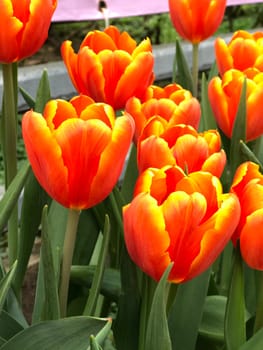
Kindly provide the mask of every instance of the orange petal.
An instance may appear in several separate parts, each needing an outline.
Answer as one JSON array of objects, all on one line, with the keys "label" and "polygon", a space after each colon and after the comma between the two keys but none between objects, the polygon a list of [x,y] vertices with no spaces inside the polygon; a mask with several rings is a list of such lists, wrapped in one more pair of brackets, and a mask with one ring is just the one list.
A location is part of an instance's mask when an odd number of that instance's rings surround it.
[{"label": "orange petal", "polygon": [[151,276],[154,280],[159,280],[167,266],[170,264],[170,259],[167,250],[170,244],[170,240],[167,232],[165,228],[165,224],[161,209],[153,198],[147,194],[141,193],[128,205],[124,207],[123,212],[124,234],[126,245],[129,253],[132,259],[143,271]]}]

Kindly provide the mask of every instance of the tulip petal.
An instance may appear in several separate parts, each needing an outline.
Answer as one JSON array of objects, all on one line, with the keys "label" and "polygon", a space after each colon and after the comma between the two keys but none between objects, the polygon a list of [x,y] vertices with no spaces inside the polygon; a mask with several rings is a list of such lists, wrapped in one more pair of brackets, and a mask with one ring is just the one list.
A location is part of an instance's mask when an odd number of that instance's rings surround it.
[{"label": "tulip petal", "polygon": [[170,259],[167,250],[170,244],[170,240],[167,232],[165,228],[165,224],[161,209],[152,197],[145,193],[141,193],[128,205],[124,207],[123,212],[124,234],[127,249],[133,261],[135,261],[143,271],[151,276],[154,280],[159,280],[167,266],[169,265]]},{"label": "tulip petal", "polygon": [[262,234],[263,220],[263,209],[260,208],[247,217],[246,223],[244,225],[240,235],[240,244],[241,254],[245,262],[253,269],[259,270],[263,270],[263,238]]},{"label": "tulip petal", "polygon": [[22,123],[22,131],[28,157],[33,169],[35,175],[41,185],[49,195],[61,204],[64,205],[68,204],[68,171],[64,164],[61,156],[62,152],[53,135],[47,125],[45,119],[41,116],[43,115],[30,111],[23,116]]},{"label": "tulip petal", "polygon": [[55,132],[55,137],[62,151],[63,161],[68,170],[69,202],[69,207],[76,209],[81,209],[89,207],[96,204],[91,202],[90,193],[91,185],[98,170],[101,154],[109,143],[111,138],[111,130],[102,121],[93,119],[88,121],[84,121],[80,119],[67,119]]}]

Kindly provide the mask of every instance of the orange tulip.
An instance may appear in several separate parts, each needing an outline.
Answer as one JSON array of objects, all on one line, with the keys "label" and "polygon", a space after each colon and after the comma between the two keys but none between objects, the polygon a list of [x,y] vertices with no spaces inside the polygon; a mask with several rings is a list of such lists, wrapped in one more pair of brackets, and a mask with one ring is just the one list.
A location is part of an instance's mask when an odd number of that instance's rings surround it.
[{"label": "orange tulip", "polygon": [[169,0],[169,9],[170,15],[173,25],[180,36],[194,44],[202,41],[213,35],[216,30],[217,30],[223,19],[224,14],[226,6],[226,0],[200,0],[202,1],[194,0]]},{"label": "orange tulip", "polygon": [[82,43],[78,52],[74,52],[71,41],[65,41],[61,47],[61,54],[73,84],[78,92],[85,94],[91,97],[97,102],[104,102],[110,104],[115,109],[120,109],[124,108],[126,101],[132,96],[142,97],[146,89],[152,82],[154,78],[153,73],[153,64],[154,62],[150,40],[146,39],[137,46],[135,41],[131,38],[127,32],[120,33],[116,27],[111,26],[102,31],[92,31],[87,34]]},{"label": "orange tulip", "polygon": [[[207,171],[218,177],[222,176],[226,161],[226,156],[224,151],[221,147],[221,141],[219,133],[215,130],[208,130],[203,133],[199,133],[192,127],[188,125],[177,125],[166,130],[162,130],[159,119],[152,117],[145,127],[137,145],[138,163],[140,173],[149,167],[161,168],[166,165],[177,165],[189,173],[200,170]],[[151,132],[147,136],[148,128]],[[157,123],[157,126],[152,126]]]},{"label": "orange tulip", "polygon": [[87,96],[77,96],[69,102],[62,100],[53,100],[47,103],[42,115],[31,110],[24,115],[22,121],[22,131],[26,149],[30,163],[38,181],[50,196],[65,207],[76,209],[80,209],[92,207],[107,197],[119,178],[133,136],[134,126],[132,118],[125,114],[117,118],[111,106],[101,103],[96,103]]},{"label": "orange tulip", "polygon": [[184,282],[191,279],[205,271],[215,260],[224,248],[238,224],[240,213],[239,201],[234,194],[223,194],[220,180],[207,172],[195,172],[186,176],[182,170],[176,166],[159,169],[149,168],[138,177],[133,200],[123,208],[124,232],[125,240],[128,251],[133,261],[146,273],[158,281],[169,264],[175,262],[169,276],[169,280],[176,283]]},{"label": "orange tulip", "polygon": [[0,25],[0,63],[10,63],[21,60],[34,54],[41,48],[48,36],[48,32],[52,16],[57,5],[57,0],[1,0]]},{"label": "orange tulip", "polygon": [[228,45],[222,38],[217,38],[215,42],[215,48],[216,60],[219,71],[222,76],[227,70],[232,69],[237,69],[243,71],[249,68],[254,67],[258,69],[259,71],[263,71],[263,32],[257,32],[252,34],[248,32],[243,30],[239,30],[234,33]]},{"label": "orange tulip", "polygon": [[142,101],[135,97],[130,98],[127,102],[125,109],[133,118],[135,122],[135,132],[134,141],[137,142],[147,122],[153,117],[160,117],[166,125],[167,129],[172,126],[178,124],[187,124],[193,126],[196,130],[198,127],[201,115],[201,110],[200,105],[197,99],[193,97],[190,91],[183,89],[179,84],[170,84],[163,88],[152,85],[146,90],[144,98]]},{"label": "orange tulip", "polygon": [[250,141],[255,139],[262,135],[263,131],[263,120],[262,116],[263,100],[263,72],[258,73],[255,69],[247,70],[245,74],[239,70],[231,69],[224,74],[222,78],[216,77],[211,80],[209,84],[208,91],[209,98],[215,118],[219,127],[228,138],[231,138],[234,124],[240,100],[242,88],[245,78],[247,82],[246,109],[246,117],[247,121],[246,126],[246,141]]},{"label": "orange tulip", "polygon": [[263,237],[262,233],[263,221],[263,176],[260,172],[257,164],[250,162],[245,162],[239,166],[239,167],[236,171],[231,188],[231,192],[236,194],[239,198],[241,209],[241,217],[237,228],[232,238],[234,244],[236,245],[238,239],[240,242],[240,246],[241,254],[245,262],[252,268],[260,270],[263,270]]}]

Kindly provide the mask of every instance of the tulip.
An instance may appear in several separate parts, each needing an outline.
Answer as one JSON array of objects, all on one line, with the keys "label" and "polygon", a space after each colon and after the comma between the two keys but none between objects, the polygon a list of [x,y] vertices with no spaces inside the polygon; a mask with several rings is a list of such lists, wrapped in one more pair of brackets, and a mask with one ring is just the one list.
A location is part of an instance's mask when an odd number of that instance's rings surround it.
[{"label": "tulip", "polygon": [[260,71],[263,71],[263,32],[257,32],[252,34],[248,32],[243,30],[239,30],[234,33],[228,45],[222,38],[217,38],[215,42],[215,48],[216,60],[219,71],[222,76],[227,70],[234,68],[238,70],[244,71],[252,67],[256,68]]},{"label": "tulip", "polygon": [[222,22],[226,6],[226,0],[203,0],[199,1],[195,0],[169,0],[169,9],[170,15],[173,25],[180,36],[194,44],[198,43],[204,40],[213,35],[221,23]]},{"label": "tulip", "polygon": [[246,78],[247,91],[246,96],[246,141],[256,140],[263,132],[263,120],[262,116],[263,100],[263,72],[258,72],[254,69],[248,70],[244,73],[238,70],[232,69],[225,73],[222,77],[214,77],[210,82],[208,88],[208,94],[212,109],[217,123],[219,127],[228,138],[231,138],[238,108],[243,84]]},{"label": "tulip", "polygon": [[231,192],[236,194],[239,198],[241,209],[241,214],[239,223],[232,238],[234,245],[236,245],[238,240],[239,240],[241,254],[244,260],[252,269],[263,270],[263,237],[262,233],[263,217],[263,175],[260,173],[258,165],[252,162],[245,162],[240,165],[236,171],[231,188]]},{"label": "tulip", "polygon": [[154,78],[153,71],[153,57],[151,44],[149,39],[145,39],[137,46],[135,41],[131,38],[127,32],[120,33],[116,27],[111,26],[102,31],[93,31],[89,32],[82,42],[78,53],[75,53],[72,47],[72,42],[67,40],[61,45],[61,54],[73,84],[78,92],[89,96],[97,102],[104,102],[111,105],[115,110],[124,108],[126,102],[131,96],[142,97],[146,89],[152,82]]},{"label": "tulip", "polygon": [[186,176],[180,167],[174,166],[170,166],[159,169],[149,168],[141,174],[137,181],[133,200],[123,208],[124,234],[127,249],[133,261],[147,274],[158,281],[167,267],[173,262],[173,266],[169,276],[169,281],[179,283],[189,280],[205,271],[215,260],[222,251],[231,237],[238,223],[240,215],[239,202],[235,194],[223,194],[221,184],[218,178],[207,172],[195,172]]},{"label": "tulip", "polygon": [[92,207],[107,197],[119,178],[133,136],[134,126],[132,118],[125,114],[117,118],[111,106],[103,103],[96,103],[90,98],[86,96],[77,96],[68,102],[63,100],[52,100],[46,104],[44,111],[42,115],[31,110],[25,113],[22,120],[22,132],[28,157],[36,177],[41,185],[51,197],[64,206],[68,208],[80,210],[86,208]]},{"label": "tulip", "polygon": [[52,16],[57,6],[57,0],[30,0],[26,1],[18,0],[1,0],[0,27],[0,63],[11,63],[21,60],[34,54],[41,48],[48,36],[48,32]]},{"label": "tulip", "polygon": [[[166,165],[177,165],[189,173],[201,170],[209,172],[218,177],[222,175],[226,162],[226,156],[224,151],[221,147],[221,141],[219,133],[215,130],[209,130],[199,134],[195,129],[188,125],[177,125],[166,130],[162,131],[159,120],[153,117],[145,127],[137,145],[138,153],[138,166],[140,173],[149,167],[153,167],[160,168]],[[150,129],[150,134],[147,136],[148,129]],[[155,123],[159,126],[154,127]]]},{"label": "tulip", "polygon": [[197,99],[193,97],[190,91],[183,89],[179,84],[169,84],[163,88],[152,85],[146,90],[144,98],[142,101],[135,97],[130,98],[127,102],[125,109],[133,118],[135,122],[135,130],[134,141],[136,144],[145,126],[150,119],[157,116],[162,119],[163,123],[167,124],[166,129],[177,124],[187,124],[193,126],[196,130],[198,127],[201,115],[201,110],[200,105]]}]

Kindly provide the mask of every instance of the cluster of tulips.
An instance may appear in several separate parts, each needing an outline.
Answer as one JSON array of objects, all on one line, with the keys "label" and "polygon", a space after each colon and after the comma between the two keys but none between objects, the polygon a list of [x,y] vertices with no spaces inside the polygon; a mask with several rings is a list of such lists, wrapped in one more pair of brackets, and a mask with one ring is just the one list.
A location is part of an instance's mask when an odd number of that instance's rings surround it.
[{"label": "cluster of tulips", "polygon": [[[70,101],[59,99],[47,101],[42,111],[28,110],[22,118],[22,133],[29,161],[36,179],[50,197],[74,214],[76,223],[80,212],[98,205],[111,194],[115,186],[122,188],[120,177],[124,168],[129,171],[130,154],[135,151],[136,174],[131,196],[124,197],[121,213],[125,245],[132,261],[157,283],[171,265],[167,281],[177,284],[191,280],[211,267],[229,243],[240,252],[247,265],[256,270],[263,270],[263,242],[262,235],[263,213],[263,177],[257,149],[263,130],[262,106],[263,100],[263,32],[251,34],[245,31],[236,31],[229,43],[219,38],[215,41],[216,64],[220,73],[209,81],[207,92],[213,114],[217,125],[216,129],[199,130],[203,112],[198,97],[198,89],[188,90],[175,82],[162,87],[155,85],[154,68],[154,57],[151,44],[148,38],[137,44],[127,32],[121,32],[112,25],[101,31],[91,31],[86,36],[76,54],[69,40],[61,44],[61,55],[77,94]],[[1,15],[0,60],[3,64],[7,85],[9,65],[35,53],[45,40],[52,15],[56,6],[56,1],[25,1],[5,0]],[[195,53],[200,42],[208,38],[216,31],[224,16],[226,0],[181,1],[169,0],[169,6],[172,23],[181,37],[191,42]],[[66,315],[69,273],[76,236],[71,232],[65,239],[65,246],[72,245],[71,249],[66,248],[62,257],[62,274],[59,294],[62,317]],[[236,129],[241,128],[237,116],[241,102],[245,105],[243,129],[234,151],[241,155],[241,141],[254,157],[244,158],[230,153],[232,139],[236,139]],[[15,176],[15,171],[8,161],[13,146],[6,140],[7,187]],[[9,94],[4,92],[4,111],[6,116],[10,110]],[[11,263],[16,260],[16,253],[14,249]]]}]

